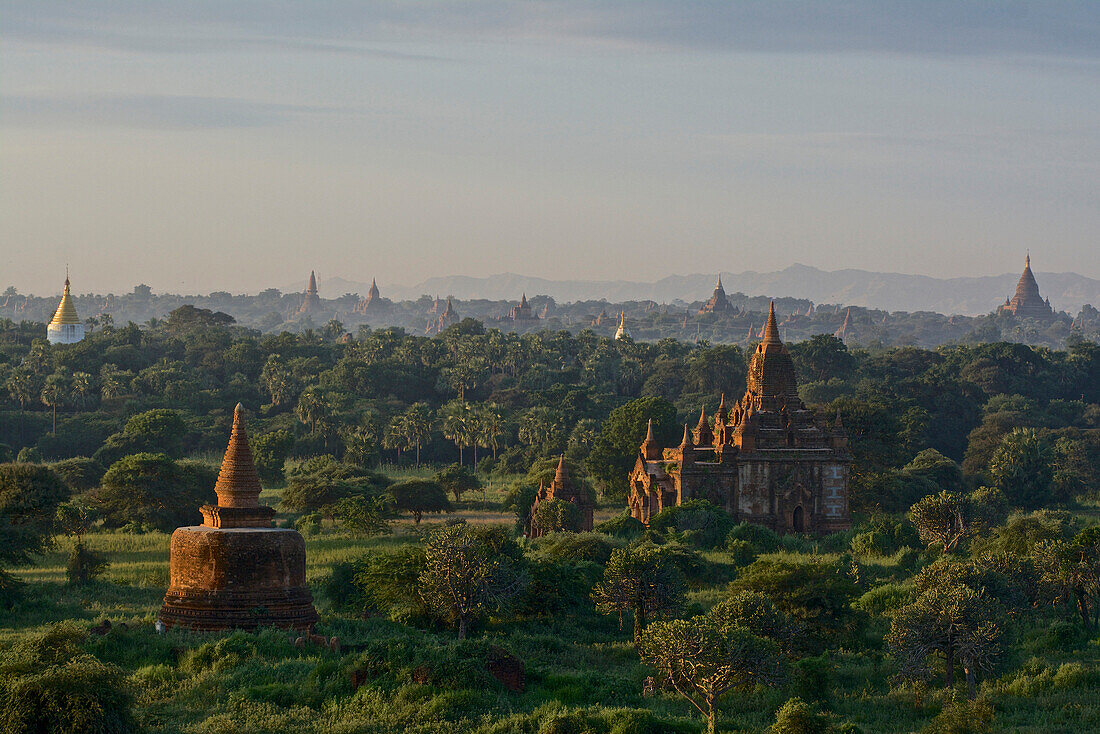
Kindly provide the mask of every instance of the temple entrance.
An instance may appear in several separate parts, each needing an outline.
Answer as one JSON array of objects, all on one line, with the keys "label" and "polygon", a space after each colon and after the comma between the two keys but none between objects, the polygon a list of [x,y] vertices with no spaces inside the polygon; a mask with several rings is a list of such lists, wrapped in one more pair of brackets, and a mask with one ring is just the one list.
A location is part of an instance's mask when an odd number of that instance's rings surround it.
[{"label": "temple entrance", "polygon": [[799,504],[795,509],[792,515],[792,526],[794,531],[801,533],[805,532],[805,520],[803,507]]}]

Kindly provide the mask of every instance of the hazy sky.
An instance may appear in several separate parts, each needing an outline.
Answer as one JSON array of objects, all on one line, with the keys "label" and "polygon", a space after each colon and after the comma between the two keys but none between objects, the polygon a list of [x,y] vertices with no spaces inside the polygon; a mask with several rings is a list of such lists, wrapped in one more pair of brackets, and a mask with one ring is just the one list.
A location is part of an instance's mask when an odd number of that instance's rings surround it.
[{"label": "hazy sky", "polygon": [[1100,2],[875,0],[690,2],[684,0],[435,2],[431,1],[0,1],[0,285],[43,294],[58,291],[68,261],[77,292],[128,291],[137,281],[170,292],[249,291],[303,281],[308,273],[410,285],[428,276],[512,272],[562,279],[655,279],[671,273],[780,269],[795,262],[831,269],[850,267],[941,275],[1016,272],[1028,247],[1039,271],[1073,271],[1100,278]]}]

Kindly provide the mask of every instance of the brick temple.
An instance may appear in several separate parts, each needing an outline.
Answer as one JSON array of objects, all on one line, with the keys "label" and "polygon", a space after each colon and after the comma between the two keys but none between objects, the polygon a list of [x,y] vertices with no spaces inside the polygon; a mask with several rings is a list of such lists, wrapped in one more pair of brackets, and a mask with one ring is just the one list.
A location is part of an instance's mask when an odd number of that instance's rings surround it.
[{"label": "brick temple", "polygon": [[159,619],[167,626],[200,631],[213,631],[234,628],[253,629],[270,626],[307,631],[318,619],[305,578],[305,547],[303,537],[295,530],[274,528],[274,509],[258,504],[261,488],[245,430],[242,405],[236,405],[231,435],[215,487],[218,504],[201,506],[203,525],[177,528],[171,539],[170,586],[165,596]]},{"label": "brick temple", "polygon": [[[594,504],[584,488],[573,481],[569,475],[565,462],[563,453],[560,458],[554,477],[549,486],[541,483],[530,511],[530,519],[533,520],[541,503],[548,500],[555,499],[573,503],[578,508],[580,519],[579,531],[584,532],[593,531]],[[539,537],[544,533],[536,528],[531,522],[531,537]]]},{"label": "brick temple", "polygon": [[1049,301],[1042,298],[1035,278],[1030,267],[1030,255],[1028,254],[1025,261],[1025,268],[1018,282],[1014,295],[1008,299],[997,311],[1003,314],[1011,314],[1017,317],[1050,320],[1056,315]]},{"label": "brick temple", "polygon": [[694,433],[685,425],[682,443],[676,448],[660,448],[650,425],[630,476],[629,510],[632,516],[644,523],[663,509],[693,499],[705,499],[726,510],[740,521],[764,525],[778,532],[833,532],[849,528],[848,482],[851,459],[847,437],[839,418],[830,427],[820,423],[798,396],[795,369],[790,354],[780,339],[773,304],[760,342],[750,361],[745,392],[741,400],[728,409],[723,396],[712,425],[703,410]]}]

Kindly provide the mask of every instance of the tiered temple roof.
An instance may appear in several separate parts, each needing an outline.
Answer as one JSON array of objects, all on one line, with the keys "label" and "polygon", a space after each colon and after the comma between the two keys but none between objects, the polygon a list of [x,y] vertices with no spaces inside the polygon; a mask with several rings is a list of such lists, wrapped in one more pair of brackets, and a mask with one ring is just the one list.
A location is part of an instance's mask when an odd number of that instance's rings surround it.
[{"label": "tiered temple roof", "polygon": [[1028,254],[1025,261],[1025,268],[1018,282],[1014,295],[1005,302],[998,310],[1002,313],[1009,313],[1018,317],[1049,319],[1054,316],[1054,312],[1049,302],[1041,297],[1037,283],[1030,267],[1030,255]]},{"label": "tiered temple roof", "polygon": [[728,300],[721,281],[721,276],[719,274],[714,292],[708,301],[705,302],[699,311],[700,314],[711,313],[728,313],[733,311],[734,309]]}]

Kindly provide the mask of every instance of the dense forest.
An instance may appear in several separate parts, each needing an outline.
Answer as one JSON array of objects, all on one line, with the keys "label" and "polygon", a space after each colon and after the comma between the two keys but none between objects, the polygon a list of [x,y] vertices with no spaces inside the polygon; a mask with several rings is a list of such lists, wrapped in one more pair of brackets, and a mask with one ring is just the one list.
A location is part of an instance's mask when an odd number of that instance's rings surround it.
[{"label": "dense forest", "polygon": [[[677,444],[684,426],[744,390],[749,346],[698,341],[612,339],[587,329],[508,333],[469,318],[430,338],[395,328],[360,328],[351,339],[342,323],[266,335],[216,311],[185,305],[146,326],[100,323],[79,345],[49,346],[39,324],[0,322],[0,494],[0,707],[17,731],[218,731],[739,732],[1078,731],[1100,728],[1100,511],[1100,345],[1072,336],[1061,350],[1002,342],[920,347],[856,347],[823,333],[789,344],[804,401],[847,429],[854,458],[851,492],[854,528],[831,536],[783,536],[733,519],[702,500],[665,510],[644,527],[623,513],[627,474],[649,419],[664,446]],[[167,532],[197,521],[197,506],[209,499],[236,403],[244,405],[266,502],[279,508],[278,522],[307,536],[310,584],[322,615],[319,642],[296,643],[278,630],[217,635],[156,634],[153,625],[166,582]],[[559,454],[600,501],[595,533],[575,533],[566,514],[529,516],[534,489],[551,474]],[[461,598],[443,581],[458,575],[474,590]],[[527,539],[533,521],[546,534]]]}]

